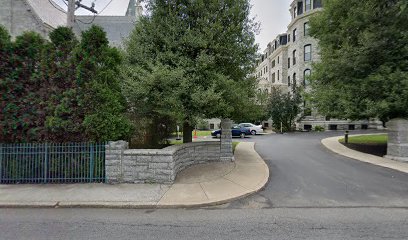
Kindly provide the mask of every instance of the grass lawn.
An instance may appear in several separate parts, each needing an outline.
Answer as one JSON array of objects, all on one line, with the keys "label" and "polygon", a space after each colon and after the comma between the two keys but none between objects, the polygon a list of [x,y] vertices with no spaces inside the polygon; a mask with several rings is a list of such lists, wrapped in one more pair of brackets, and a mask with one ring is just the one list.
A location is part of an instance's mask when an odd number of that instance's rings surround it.
[{"label": "grass lawn", "polygon": [[233,151],[234,153],[237,146],[239,143],[240,142],[232,142]]},{"label": "grass lawn", "polygon": [[[355,136],[349,136],[349,143],[360,144],[387,144],[388,139],[388,135],[386,134],[383,134],[379,135],[373,135]],[[343,138],[339,140],[339,142],[344,143],[344,138]]]},{"label": "grass lawn", "polygon": [[[207,136],[211,136],[211,132],[213,131],[209,130],[197,130],[197,136],[200,137]],[[173,135],[172,136],[176,137],[177,135],[177,133],[175,132],[171,134]],[[181,132],[179,132],[180,137],[184,136],[183,135],[183,133]],[[194,132],[193,130],[192,135],[194,138]]]},{"label": "grass lawn", "polygon": [[[198,137],[207,136],[211,136],[211,132],[213,131],[201,130],[197,130],[197,135]],[[194,136],[194,132],[193,130],[192,136]]]}]

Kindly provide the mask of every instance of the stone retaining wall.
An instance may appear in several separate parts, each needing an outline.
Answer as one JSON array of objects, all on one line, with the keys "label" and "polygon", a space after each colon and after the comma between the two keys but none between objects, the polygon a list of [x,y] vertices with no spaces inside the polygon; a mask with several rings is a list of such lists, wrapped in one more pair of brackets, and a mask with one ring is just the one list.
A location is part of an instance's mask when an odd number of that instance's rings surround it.
[{"label": "stone retaining wall", "polygon": [[163,149],[128,149],[128,143],[124,141],[110,142],[106,147],[106,163],[105,161],[107,183],[173,183],[178,172],[191,165],[213,162],[227,162],[232,160],[233,156],[231,151],[229,158],[226,156],[226,152],[221,153],[221,142],[205,142],[191,143],[171,146]]}]

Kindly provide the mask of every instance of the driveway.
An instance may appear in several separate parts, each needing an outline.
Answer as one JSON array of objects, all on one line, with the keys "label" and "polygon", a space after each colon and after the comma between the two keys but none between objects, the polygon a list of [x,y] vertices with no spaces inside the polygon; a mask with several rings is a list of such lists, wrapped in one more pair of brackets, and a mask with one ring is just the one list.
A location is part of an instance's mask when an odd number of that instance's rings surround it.
[{"label": "driveway", "polygon": [[[238,201],[228,205],[232,208],[253,207],[271,208],[294,207],[408,207],[408,174],[364,163],[335,154],[321,145],[320,141],[324,138],[344,134],[340,132],[278,134],[257,136],[242,141],[256,141],[256,150],[266,162],[270,169],[270,179],[268,184],[262,192],[249,198]],[[352,133],[367,133],[367,131],[356,131]]]}]

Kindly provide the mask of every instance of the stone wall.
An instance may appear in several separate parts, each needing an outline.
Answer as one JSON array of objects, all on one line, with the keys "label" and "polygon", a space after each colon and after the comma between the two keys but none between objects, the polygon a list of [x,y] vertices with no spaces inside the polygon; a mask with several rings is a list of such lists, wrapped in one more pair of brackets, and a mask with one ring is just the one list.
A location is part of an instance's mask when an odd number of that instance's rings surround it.
[{"label": "stone wall", "polygon": [[231,161],[231,159],[221,157],[221,146],[220,142],[205,142],[191,143],[171,146],[163,149],[128,149],[128,143],[124,141],[110,142],[106,147],[106,177],[108,183],[173,183],[176,177],[177,173],[189,166],[204,163],[225,161]]},{"label": "stone wall", "polygon": [[387,127],[389,131],[388,135],[388,139],[387,154],[385,157],[391,159],[399,161],[408,162],[408,119],[392,119],[387,123]]}]

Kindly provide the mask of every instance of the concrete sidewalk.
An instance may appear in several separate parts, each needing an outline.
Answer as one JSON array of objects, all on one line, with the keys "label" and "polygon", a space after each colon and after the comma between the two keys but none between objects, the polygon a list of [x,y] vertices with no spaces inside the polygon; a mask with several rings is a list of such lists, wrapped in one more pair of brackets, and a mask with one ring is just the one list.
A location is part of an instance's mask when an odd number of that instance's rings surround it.
[{"label": "concrete sidewalk", "polygon": [[174,184],[170,185],[154,184],[122,184],[118,185],[98,184],[67,184],[59,185],[55,184],[37,185],[0,185],[0,207],[6,208],[17,207],[85,207],[128,208],[164,208],[204,206],[225,203],[248,195],[257,192],[265,186],[269,177],[269,168],[254,149],[254,143],[243,142],[237,145],[235,152],[235,162],[227,163],[214,163],[192,166],[179,173]]},{"label": "concrete sidewalk", "polygon": [[[323,139],[321,142],[325,147],[334,152],[341,155],[357,160],[368,163],[387,168],[395,170],[406,173],[408,173],[408,163],[400,162],[382,157],[364,153],[348,148],[339,142],[339,139],[343,138],[343,136],[338,137],[334,137]],[[354,136],[364,135],[363,133],[358,135],[351,135]],[[372,135],[371,133],[367,135]]]}]

